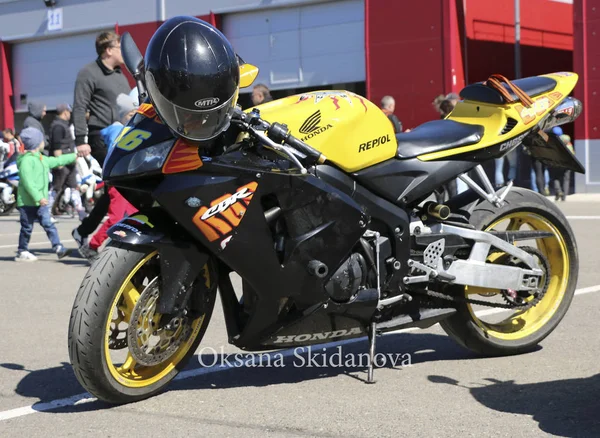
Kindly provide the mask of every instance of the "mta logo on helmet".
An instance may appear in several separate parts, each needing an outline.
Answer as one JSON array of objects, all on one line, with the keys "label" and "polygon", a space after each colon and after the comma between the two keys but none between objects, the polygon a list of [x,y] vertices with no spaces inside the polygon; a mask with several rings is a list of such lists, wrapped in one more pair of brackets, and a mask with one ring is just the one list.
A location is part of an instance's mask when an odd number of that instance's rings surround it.
[{"label": "mta logo on helmet", "polygon": [[209,98],[201,99],[195,102],[195,106],[199,108],[208,108],[213,106],[219,103],[220,99],[216,97],[213,97]]}]

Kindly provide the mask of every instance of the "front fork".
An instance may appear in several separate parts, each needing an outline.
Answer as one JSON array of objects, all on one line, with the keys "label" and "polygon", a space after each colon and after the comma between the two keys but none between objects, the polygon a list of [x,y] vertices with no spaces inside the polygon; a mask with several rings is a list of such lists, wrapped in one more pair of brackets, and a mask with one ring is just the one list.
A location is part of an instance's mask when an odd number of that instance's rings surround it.
[{"label": "front fork", "polygon": [[159,251],[161,275],[161,291],[157,305],[157,312],[163,314],[176,314],[184,309],[187,305],[194,288],[194,284],[204,266],[209,262],[210,254],[198,246],[195,240],[164,211],[160,208],[152,208],[147,210],[140,211],[133,215],[123,219],[109,229],[107,233],[111,240],[129,245],[151,247]]}]

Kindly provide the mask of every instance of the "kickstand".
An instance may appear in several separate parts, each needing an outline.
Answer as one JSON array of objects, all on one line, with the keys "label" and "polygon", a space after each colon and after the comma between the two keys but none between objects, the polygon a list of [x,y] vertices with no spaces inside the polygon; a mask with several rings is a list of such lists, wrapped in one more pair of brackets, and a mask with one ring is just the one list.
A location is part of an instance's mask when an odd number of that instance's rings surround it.
[{"label": "kickstand", "polygon": [[372,321],[370,328],[368,335],[369,335],[369,342],[370,346],[369,351],[369,361],[368,376],[367,383],[371,384],[375,382],[373,378],[373,371],[375,359],[375,355],[376,333],[376,323]]}]

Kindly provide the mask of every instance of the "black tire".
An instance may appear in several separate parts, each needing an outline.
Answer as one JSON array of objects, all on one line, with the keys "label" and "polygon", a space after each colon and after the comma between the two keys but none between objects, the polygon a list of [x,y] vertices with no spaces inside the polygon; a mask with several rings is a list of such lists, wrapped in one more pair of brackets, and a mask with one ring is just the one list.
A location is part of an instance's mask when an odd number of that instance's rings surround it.
[{"label": "black tire", "polygon": [[13,203],[8,205],[2,204],[3,208],[0,208],[0,216],[6,216],[10,214],[15,210],[16,206],[16,202]]},{"label": "black tire", "polygon": [[[522,188],[513,188],[506,198],[507,203],[501,208],[496,207],[487,201],[477,206],[472,215],[470,223],[480,230],[485,229],[502,217],[513,213],[528,212],[536,214],[548,220],[561,234],[566,244],[566,248],[569,258],[569,279],[562,299],[556,311],[548,321],[536,331],[520,339],[508,340],[491,336],[476,323],[466,303],[459,304],[457,308],[459,312],[439,323],[446,333],[462,346],[474,352],[484,356],[503,356],[526,353],[531,351],[556,328],[567,312],[573,298],[577,283],[579,267],[577,244],[572,230],[566,218],[557,206],[538,193]],[[456,286],[456,293],[464,293],[463,288]]]},{"label": "black tire", "polygon": [[[114,378],[108,367],[105,352],[106,322],[119,289],[131,271],[147,256],[152,253],[152,249],[142,249],[111,242],[93,263],[82,282],[74,302],[69,323],[68,346],[71,363],[76,377],[82,386],[91,394],[101,400],[114,404],[120,404],[134,402],[153,396],[165,388],[185,366],[197,349],[205,333],[212,315],[216,294],[216,287],[211,288],[210,296],[206,298],[206,312],[201,328],[186,354],[167,375],[157,382],[141,388],[134,388],[123,385]],[[216,280],[216,275],[211,272],[211,282]]]}]

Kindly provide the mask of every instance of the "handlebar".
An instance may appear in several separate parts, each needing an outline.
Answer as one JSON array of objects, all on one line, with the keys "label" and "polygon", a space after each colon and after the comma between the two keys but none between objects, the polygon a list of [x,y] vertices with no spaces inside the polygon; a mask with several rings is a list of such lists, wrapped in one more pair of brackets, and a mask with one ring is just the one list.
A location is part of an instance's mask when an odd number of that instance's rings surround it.
[{"label": "handlebar", "polygon": [[282,141],[301,152],[308,157],[312,158],[317,163],[322,164],[326,161],[326,157],[321,153],[299,139],[291,135],[288,130],[286,125],[284,125],[277,123],[275,123],[270,126],[269,133],[269,137],[279,142]]},{"label": "handlebar", "polygon": [[289,149],[286,145],[302,154],[302,159],[306,164],[311,165],[316,163],[322,164],[326,161],[326,157],[318,151],[294,136],[290,133],[286,125],[277,123],[270,124],[261,118],[257,110],[253,110],[250,114],[244,112],[240,109],[236,109],[233,119],[242,125],[245,130],[251,133],[264,145],[278,151],[285,153],[301,170],[303,174],[306,173],[306,169],[302,165],[293,151],[287,150]]}]

